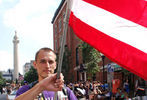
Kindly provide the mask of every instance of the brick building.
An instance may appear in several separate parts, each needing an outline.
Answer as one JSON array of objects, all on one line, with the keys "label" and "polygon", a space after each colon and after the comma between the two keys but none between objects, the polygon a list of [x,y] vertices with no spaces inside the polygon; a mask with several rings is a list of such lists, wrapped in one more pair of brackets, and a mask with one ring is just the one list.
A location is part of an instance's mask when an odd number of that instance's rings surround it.
[{"label": "brick building", "polygon": [[[80,63],[82,63],[82,58],[80,53],[81,53],[79,49],[78,49],[80,41],[78,37],[75,35],[70,27],[67,28],[66,42],[65,47],[68,48],[68,49],[71,53],[71,55],[69,59],[73,62],[70,62],[69,67],[70,67],[69,72],[70,74],[68,75],[69,79],[69,80],[74,81],[80,80],[79,79],[79,75],[78,71],[74,70],[77,66],[79,66]],[[69,12],[70,5],[67,6],[67,2],[66,0],[62,0],[54,15],[52,22],[53,26],[53,33],[54,45],[54,49],[57,54],[58,54],[61,46],[61,39],[63,35],[65,27],[64,24],[68,22],[66,21],[65,23],[64,19],[66,16],[66,10],[68,14],[69,15],[70,10]],[[66,19],[68,20],[69,17]]]}]

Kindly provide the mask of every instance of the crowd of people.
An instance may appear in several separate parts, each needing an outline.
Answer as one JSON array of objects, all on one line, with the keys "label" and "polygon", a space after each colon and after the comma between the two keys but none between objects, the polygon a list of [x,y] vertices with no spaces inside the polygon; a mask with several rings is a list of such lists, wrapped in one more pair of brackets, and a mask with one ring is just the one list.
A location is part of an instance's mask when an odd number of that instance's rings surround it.
[{"label": "crowd of people", "polygon": [[[103,85],[101,82],[97,81],[89,82],[91,81],[82,82],[84,81],[78,81],[80,82],[70,83],[66,82],[68,83],[66,83],[68,87],[72,90],[73,90],[73,91],[78,99],[79,100],[89,100],[93,99],[96,100],[100,98],[105,98],[109,99],[110,97],[110,91],[108,89],[108,84]],[[104,89],[105,87],[105,91]]]},{"label": "crowd of people", "polygon": [[[145,96],[145,87],[142,86],[146,83],[142,83],[144,82],[138,83],[141,81],[137,81],[137,83],[135,84],[142,84],[137,86],[135,85],[136,89],[136,91],[134,91],[134,97],[136,97],[136,99],[131,99],[134,98],[129,96],[130,92],[128,80],[126,80],[121,87],[119,86],[115,88],[117,88],[115,92],[115,90],[113,90],[113,85],[110,87],[108,83],[103,84],[99,81],[81,81],[73,83],[67,82],[64,84],[71,89],[77,98],[79,100],[146,100],[144,99],[139,99],[139,97],[137,99],[137,96],[141,96]],[[15,84],[14,82],[2,88],[0,92],[1,92],[2,95],[4,93],[9,95],[13,90],[17,90],[21,87],[25,85],[26,85],[30,84],[28,83],[25,81],[24,80],[24,84]],[[116,80],[115,82],[117,83]]]},{"label": "crowd of people", "polygon": [[[102,83],[98,81],[94,81],[92,82],[88,81],[84,82],[80,81],[78,82],[77,82],[73,84],[74,83],[70,83],[68,84],[67,82],[67,86],[72,90],[73,90],[73,91],[79,100],[93,100],[91,99],[96,100],[111,100],[112,94],[110,87],[109,89],[109,84],[105,83],[106,84],[102,84]],[[125,95],[123,98],[122,96],[123,100],[124,100],[125,97],[126,99]],[[117,95],[115,95],[115,98],[117,98]]]},{"label": "crowd of people", "polygon": [[6,83],[6,85],[4,86],[0,86],[0,94],[8,94],[8,95],[14,90],[18,90],[23,84],[18,83],[17,85],[14,81],[11,83]]},{"label": "crowd of people", "polygon": [[[133,91],[133,93],[134,96],[130,96],[130,93],[131,89],[130,91],[128,80],[127,80],[121,84],[123,84],[124,85],[120,85],[119,81],[118,82],[119,85],[113,85],[113,82],[111,86],[109,85],[111,84],[106,83],[102,84],[101,82],[97,81],[91,81],[93,82],[87,81],[85,82],[81,81],[73,83],[68,83],[68,82],[66,83],[68,87],[72,90],[73,90],[73,91],[78,99],[79,100],[147,100],[147,98],[145,92],[145,83],[142,82],[142,85],[137,84],[139,85],[135,88],[136,87],[133,87],[137,90]],[[115,82],[117,83],[117,81],[118,79],[117,78]],[[142,87],[140,90],[141,85]]]}]

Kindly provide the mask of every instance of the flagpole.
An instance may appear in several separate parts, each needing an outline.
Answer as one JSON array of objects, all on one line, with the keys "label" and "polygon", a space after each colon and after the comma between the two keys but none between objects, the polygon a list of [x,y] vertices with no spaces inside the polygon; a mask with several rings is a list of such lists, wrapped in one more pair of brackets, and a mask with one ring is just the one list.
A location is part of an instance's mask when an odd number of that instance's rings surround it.
[{"label": "flagpole", "polygon": [[[64,23],[63,28],[63,34],[61,40],[60,48],[59,53],[58,65],[57,74],[57,80],[60,76],[61,71],[62,67],[62,64],[63,58],[65,47],[66,40],[66,36],[68,28],[68,22],[69,16],[68,12],[69,6],[69,1],[71,0],[67,0],[64,2],[68,1],[67,2],[66,8],[65,17],[63,21],[63,25]],[[58,92],[56,92],[54,98],[54,100],[57,100],[58,96]],[[63,91],[65,88],[66,87],[63,87]]]}]

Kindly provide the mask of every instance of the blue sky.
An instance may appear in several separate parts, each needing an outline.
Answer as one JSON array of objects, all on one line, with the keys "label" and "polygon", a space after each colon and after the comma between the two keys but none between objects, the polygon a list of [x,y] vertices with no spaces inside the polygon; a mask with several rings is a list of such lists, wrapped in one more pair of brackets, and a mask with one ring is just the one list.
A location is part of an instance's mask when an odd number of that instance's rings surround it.
[{"label": "blue sky", "polygon": [[22,69],[23,65],[27,62],[30,62],[30,60],[34,60],[34,56],[37,50],[42,47],[48,47],[53,48],[53,31],[51,21],[56,10],[61,0],[0,0],[0,70],[3,71],[7,71],[8,68],[13,69],[13,45],[12,41],[16,30],[20,43],[18,44],[19,62],[19,70],[22,74]]}]

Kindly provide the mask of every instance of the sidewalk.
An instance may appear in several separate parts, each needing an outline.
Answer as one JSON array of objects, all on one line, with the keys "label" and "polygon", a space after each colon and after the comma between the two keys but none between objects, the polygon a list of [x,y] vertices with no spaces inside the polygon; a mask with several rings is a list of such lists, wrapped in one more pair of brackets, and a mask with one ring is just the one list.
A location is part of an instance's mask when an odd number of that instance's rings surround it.
[{"label": "sidewalk", "polygon": [[6,94],[0,94],[0,100],[8,100],[8,95]]},{"label": "sidewalk", "polygon": [[137,96],[137,97],[132,98],[132,100],[147,100],[147,96],[143,96],[141,97]]}]

